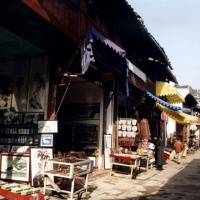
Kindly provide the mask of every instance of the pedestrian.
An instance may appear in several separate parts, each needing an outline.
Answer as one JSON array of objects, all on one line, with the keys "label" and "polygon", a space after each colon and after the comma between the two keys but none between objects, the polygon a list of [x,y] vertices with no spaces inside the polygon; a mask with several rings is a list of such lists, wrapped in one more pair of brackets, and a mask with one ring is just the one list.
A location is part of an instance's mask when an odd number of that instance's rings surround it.
[{"label": "pedestrian", "polygon": [[180,138],[178,137],[176,142],[174,144],[174,149],[176,153],[177,163],[180,164],[180,161],[182,153],[184,146]]},{"label": "pedestrian", "polygon": [[182,154],[182,158],[187,158],[187,152],[189,148],[186,140],[184,143],[184,146]]},{"label": "pedestrian", "polygon": [[167,164],[166,163],[166,162],[164,158],[164,149],[165,147],[163,142],[160,137],[156,138],[158,137],[154,137],[155,145],[155,162],[157,170],[164,170],[163,165]]}]

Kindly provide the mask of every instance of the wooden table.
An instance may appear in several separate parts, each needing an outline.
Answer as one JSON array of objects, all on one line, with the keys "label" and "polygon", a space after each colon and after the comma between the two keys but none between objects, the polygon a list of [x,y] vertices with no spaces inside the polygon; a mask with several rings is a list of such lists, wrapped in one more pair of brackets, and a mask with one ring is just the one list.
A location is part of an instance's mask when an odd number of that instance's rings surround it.
[{"label": "wooden table", "polygon": [[[136,178],[137,174],[137,172],[140,168],[140,166],[141,156],[137,155],[127,154],[110,154],[111,160],[112,158],[111,165],[111,169],[110,174],[111,176],[115,174],[115,173],[122,174],[129,176],[130,179],[134,178],[132,177]],[[124,168],[130,168],[130,170],[129,171],[125,171],[120,169],[120,166]]]}]

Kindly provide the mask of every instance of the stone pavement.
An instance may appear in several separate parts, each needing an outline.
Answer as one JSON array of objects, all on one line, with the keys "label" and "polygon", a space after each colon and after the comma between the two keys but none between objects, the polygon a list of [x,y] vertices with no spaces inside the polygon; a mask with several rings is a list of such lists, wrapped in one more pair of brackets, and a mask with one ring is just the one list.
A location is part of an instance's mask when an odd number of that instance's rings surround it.
[{"label": "stone pavement", "polygon": [[[166,165],[164,165],[164,170],[159,171],[154,168],[147,171],[139,174],[136,179],[131,180],[126,177],[122,175],[118,175],[110,176],[109,171],[104,176],[97,178],[90,179],[88,185],[88,192],[90,192],[89,200],[167,200],[200,200],[200,152],[199,150],[192,154],[188,155],[187,159],[181,159],[181,164],[177,164],[175,161],[168,160]],[[62,198],[56,195],[55,195],[48,198],[51,200],[57,200]],[[81,199],[85,199],[83,195]]]}]

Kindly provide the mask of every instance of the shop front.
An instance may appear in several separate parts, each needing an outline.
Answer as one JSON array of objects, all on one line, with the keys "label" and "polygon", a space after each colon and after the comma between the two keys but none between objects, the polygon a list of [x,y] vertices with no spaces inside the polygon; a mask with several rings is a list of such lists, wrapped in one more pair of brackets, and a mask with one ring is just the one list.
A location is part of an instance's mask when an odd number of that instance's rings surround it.
[{"label": "shop front", "polygon": [[[4,48],[0,53],[0,121],[1,137],[0,143],[2,151],[6,153],[29,152],[29,158],[25,155],[26,163],[31,157],[30,148],[35,147],[40,149],[32,150],[33,157],[45,147],[51,158],[60,151],[64,155],[82,156],[93,160],[94,167],[103,168],[110,168],[110,148],[117,148],[119,144],[125,149],[133,147],[135,132],[139,131],[142,139],[151,139],[151,134],[159,134],[160,129],[158,109],[152,107],[152,103],[145,100],[145,89],[148,84],[146,74],[131,64],[126,58],[126,51],[110,40],[93,27],[99,27],[88,20],[72,2],[59,1],[55,4],[48,1],[44,1],[45,7],[41,2],[22,0],[24,1],[13,1],[13,9],[5,0],[1,5],[1,11],[2,19],[0,23],[1,43]],[[51,121],[56,123],[56,130],[50,125],[46,126],[44,131],[39,132],[39,120],[42,127],[46,125],[45,121]],[[63,12],[59,14],[55,11],[62,7]],[[35,170],[31,177],[31,181],[37,173]],[[121,42],[113,36],[116,41]],[[39,162],[40,168],[38,172],[42,170]],[[13,155],[8,154],[9,158]]]}]

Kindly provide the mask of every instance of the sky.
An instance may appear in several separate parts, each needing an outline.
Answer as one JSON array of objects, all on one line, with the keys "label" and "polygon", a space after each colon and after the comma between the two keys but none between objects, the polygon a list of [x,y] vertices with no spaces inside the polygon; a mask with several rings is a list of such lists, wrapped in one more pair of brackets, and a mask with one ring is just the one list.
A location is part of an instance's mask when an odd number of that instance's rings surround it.
[{"label": "sky", "polygon": [[148,31],[156,40],[164,50],[173,68],[172,72],[175,76],[180,86],[187,85],[191,86],[194,89],[200,89],[200,0],[127,0],[128,4],[144,19],[144,24]]}]

